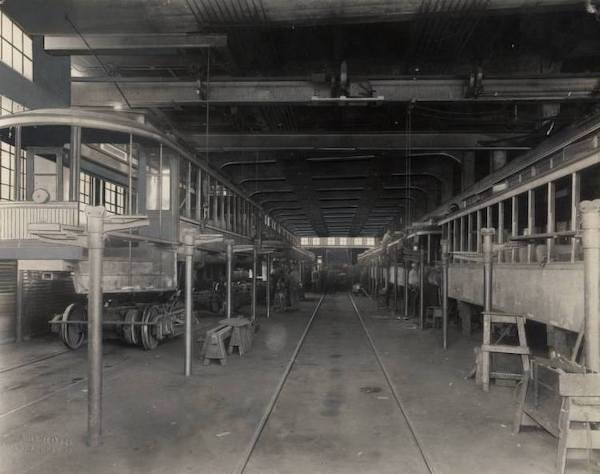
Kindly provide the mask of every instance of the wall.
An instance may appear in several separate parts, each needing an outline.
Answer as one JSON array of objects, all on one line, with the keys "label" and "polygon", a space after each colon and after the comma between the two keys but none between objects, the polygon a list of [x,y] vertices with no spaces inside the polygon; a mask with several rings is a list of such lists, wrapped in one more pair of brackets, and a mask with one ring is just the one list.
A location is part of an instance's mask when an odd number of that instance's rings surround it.
[{"label": "wall", "polygon": [[[583,288],[583,262],[573,264],[567,263],[551,263],[543,267],[539,265],[499,264],[493,266],[493,310],[517,313],[530,313],[530,319],[561,328],[577,332],[582,329],[584,309]],[[449,297],[462,301],[483,306],[483,264],[462,263],[449,265]]]}]

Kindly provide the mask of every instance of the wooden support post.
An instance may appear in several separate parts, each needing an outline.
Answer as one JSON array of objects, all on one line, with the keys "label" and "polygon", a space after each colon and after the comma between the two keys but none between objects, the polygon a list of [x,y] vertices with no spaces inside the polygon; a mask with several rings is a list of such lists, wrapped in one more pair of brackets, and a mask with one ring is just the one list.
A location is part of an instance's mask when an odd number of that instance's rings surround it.
[{"label": "wooden support post", "polygon": [[[518,203],[517,196],[513,196],[511,199],[511,215],[512,219],[511,228],[511,236],[515,238],[518,234]],[[511,251],[511,263],[515,263],[516,259],[517,250],[513,248]]]},{"label": "wooden support post", "polygon": [[468,213],[467,223],[468,227],[467,236],[467,251],[471,252],[472,250],[473,252],[473,241],[472,243],[473,237],[472,228],[473,222],[472,213]]},{"label": "wooden support post", "polygon": [[[531,235],[535,233],[534,229],[535,219],[535,192],[531,188],[528,192],[528,206],[527,211],[528,213],[527,218],[527,222],[528,234]],[[529,242],[527,245],[527,263],[532,263],[533,251],[533,244]]]},{"label": "wooden support post", "polygon": [[[498,224],[497,243],[501,244],[505,243],[504,234],[505,230],[504,227],[504,201],[500,201],[498,204]],[[503,260],[503,251],[499,251],[497,258],[498,263],[501,263]]]},{"label": "wooden support post", "polygon": [[419,250],[419,325],[421,330],[425,329],[424,328],[424,296],[425,274],[425,265],[424,252],[421,247]]},{"label": "wooden support post", "polygon": [[481,253],[481,237],[482,221],[482,217],[481,210],[477,210],[476,213],[476,251],[477,253]]},{"label": "wooden support post", "polygon": [[[550,182],[547,186],[547,233],[555,233],[555,208],[556,194],[555,192],[556,186],[554,182]],[[549,237],[546,242],[546,262],[551,262],[552,260],[554,245],[554,237]]]},{"label": "wooden support post", "polygon": [[459,217],[460,221],[459,232],[460,232],[459,241],[459,250],[461,251],[465,251],[464,227],[465,225],[465,216]]},{"label": "wooden support post", "polygon": [[[577,230],[577,220],[581,191],[581,178],[580,173],[576,172],[571,175],[571,215],[570,230],[576,232]],[[578,241],[576,237],[571,237],[571,262],[575,262],[576,258]]]}]

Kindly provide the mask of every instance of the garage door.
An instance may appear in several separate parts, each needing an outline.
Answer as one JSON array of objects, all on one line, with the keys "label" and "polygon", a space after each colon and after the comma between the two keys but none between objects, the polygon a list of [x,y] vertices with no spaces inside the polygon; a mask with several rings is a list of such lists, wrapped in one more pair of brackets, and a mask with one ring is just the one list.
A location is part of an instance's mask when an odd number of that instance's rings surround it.
[{"label": "garage door", "polygon": [[17,281],[17,261],[0,261],[0,343],[14,341],[16,337],[16,303]]}]

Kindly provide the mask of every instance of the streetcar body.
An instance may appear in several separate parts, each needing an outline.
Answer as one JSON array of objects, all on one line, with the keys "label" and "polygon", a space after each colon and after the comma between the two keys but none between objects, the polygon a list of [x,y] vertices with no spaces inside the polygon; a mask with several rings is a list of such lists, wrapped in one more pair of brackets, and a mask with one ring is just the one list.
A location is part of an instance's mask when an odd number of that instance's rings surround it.
[{"label": "streetcar body", "polygon": [[523,314],[528,318],[551,327],[572,332],[581,332],[584,324],[583,271],[583,254],[579,231],[578,205],[580,201],[598,199],[600,178],[600,120],[596,118],[565,129],[546,140],[543,144],[512,161],[426,216],[439,224],[448,243],[450,252],[448,297],[473,305],[484,306],[482,264],[452,257],[467,252],[482,254],[482,228],[493,228],[495,249],[493,269],[492,292],[494,310]]},{"label": "streetcar body", "polygon": [[[147,122],[144,115],[87,111],[79,109],[45,109],[0,117],[1,174],[0,182],[0,261],[15,274],[17,287],[25,279],[61,280],[61,302],[52,302],[43,314],[70,348],[80,347],[86,331],[85,303],[89,287],[90,273],[86,249],[63,240],[40,237],[33,229],[43,226],[85,234],[88,206],[103,206],[110,216],[145,216],[148,225],[128,231],[107,233],[102,264],[102,287],[105,299],[103,320],[106,332],[118,335],[124,341],[153,349],[161,340],[178,335],[183,323],[179,290],[178,265],[184,258],[180,243],[186,233],[222,235],[238,244],[252,244],[262,226],[287,246],[293,245],[293,237],[215,170],[207,166],[181,144]],[[17,334],[32,335],[27,328],[41,325],[39,321],[27,321],[25,286],[17,290],[19,300],[12,309],[17,312]],[[223,260],[224,246],[215,244],[202,250]],[[199,251],[194,254],[194,262],[200,274],[207,257]],[[249,300],[247,285],[236,284],[235,295]],[[209,307],[214,307],[215,294],[209,294]],[[0,328],[7,315],[0,312]]]}]

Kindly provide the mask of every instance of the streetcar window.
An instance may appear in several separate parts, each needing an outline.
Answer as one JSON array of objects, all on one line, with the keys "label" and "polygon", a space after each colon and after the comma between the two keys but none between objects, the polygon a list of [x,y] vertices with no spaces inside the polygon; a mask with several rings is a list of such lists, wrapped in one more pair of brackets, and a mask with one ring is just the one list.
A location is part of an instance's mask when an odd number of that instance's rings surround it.
[{"label": "streetcar window", "polygon": [[523,193],[517,196],[517,235],[524,235],[528,225],[528,193]]},{"label": "streetcar window", "polygon": [[546,232],[548,219],[547,221],[548,204],[547,185],[535,188],[533,193],[534,197],[534,228],[532,234],[536,234]]},{"label": "streetcar window", "polygon": [[186,217],[190,217],[187,211],[188,209],[188,202],[189,174],[189,170],[190,162],[187,160],[182,158],[180,161],[179,193],[179,208],[180,214]]},{"label": "streetcar window", "polygon": [[581,200],[594,200],[600,198],[600,192],[598,186],[599,181],[600,183],[600,163],[584,170],[580,172],[581,176]]},{"label": "streetcar window", "polygon": [[509,236],[511,236],[512,230],[512,199],[508,199],[503,202],[503,212],[504,216],[503,221],[503,241],[506,242],[509,240]]}]

